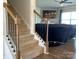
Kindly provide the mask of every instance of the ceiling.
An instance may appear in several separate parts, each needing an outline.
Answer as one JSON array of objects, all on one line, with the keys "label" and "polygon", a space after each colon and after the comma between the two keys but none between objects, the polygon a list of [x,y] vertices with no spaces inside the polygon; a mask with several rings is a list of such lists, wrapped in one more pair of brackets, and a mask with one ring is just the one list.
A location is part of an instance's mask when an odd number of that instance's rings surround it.
[{"label": "ceiling", "polygon": [[[36,0],[37,7],[44,8],[44,7],[63,7],[60,5],[61,4],[55,1],[55,0]],[[69,3],[64,3],[63,6],[76,5],[76,0],[68,0],[67,2],[74,2],[69,4]],[[58,1],[58,0],[57,0]],[[60,1],[60,0],[59,0]]]}]

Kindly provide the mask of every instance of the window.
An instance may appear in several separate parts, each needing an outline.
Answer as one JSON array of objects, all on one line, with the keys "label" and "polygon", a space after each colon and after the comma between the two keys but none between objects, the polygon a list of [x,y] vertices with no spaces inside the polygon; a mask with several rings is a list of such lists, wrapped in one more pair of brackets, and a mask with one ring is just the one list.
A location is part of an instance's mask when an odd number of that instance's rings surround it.
[{"label": "window", "polygon": [[76,24],[76,12],[75,11],[73,12],[63,12],[61,18],[61,23],[64,24]]},{"label": "window", "polygon": [[76,24],[76,12],[72,12],[71,15],[71,24]]}]

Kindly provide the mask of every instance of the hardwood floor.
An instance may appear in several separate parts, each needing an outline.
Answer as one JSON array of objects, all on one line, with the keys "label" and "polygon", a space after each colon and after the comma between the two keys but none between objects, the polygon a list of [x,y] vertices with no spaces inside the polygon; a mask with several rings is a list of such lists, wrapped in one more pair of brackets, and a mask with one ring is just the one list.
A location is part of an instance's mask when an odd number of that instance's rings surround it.
[{"label": "hardwood floor", "polygon": [[75,40],[73,39],[71,40],[70,40],[66,43],[63,45],[55,47],[50,47],[50,54],[49,55],[43,54],[42,54],[39,56],[33,59],[76,59],[75,54]]}]

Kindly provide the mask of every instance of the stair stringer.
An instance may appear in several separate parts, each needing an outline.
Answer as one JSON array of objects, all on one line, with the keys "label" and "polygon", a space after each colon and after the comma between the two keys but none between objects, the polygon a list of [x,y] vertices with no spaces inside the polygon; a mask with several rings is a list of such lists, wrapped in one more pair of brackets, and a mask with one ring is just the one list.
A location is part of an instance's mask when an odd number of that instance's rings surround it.
[{"label": "stair stringer", "polygon": [[43,49],[44,48],[43,54],[44,52],[46,55],[46,49],[45,42],[44,41],[38,33],[35,33],[34,36],[35,39],[39,41],[39,47],[40,45]]}]

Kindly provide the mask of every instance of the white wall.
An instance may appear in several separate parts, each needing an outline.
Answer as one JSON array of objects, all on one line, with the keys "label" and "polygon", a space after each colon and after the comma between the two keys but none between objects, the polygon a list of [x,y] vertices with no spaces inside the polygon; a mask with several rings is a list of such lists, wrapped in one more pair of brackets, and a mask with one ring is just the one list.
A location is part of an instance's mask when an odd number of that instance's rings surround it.
[{"label": "white wall", "polygon": [[12,2],[13,7],[14,6],[16,10],[25,22],[28,26],[32,33],[34,30],[34,15],[33,11],[35,8],[35,3],[36,5],[35,0],[11,0]]},{"label": "white wall", "polygon": [[4,47],[3,50],[4,51],[3,58],[6,59],[13,59],[13,57],[9,48],[4,38],[3,43],[4,43],[3,46]]},{"label": "white wall", "polygon": [[34,11],[36,8],[36,0],[30,0],[31,2],[30,6],[31,4],[31,9],[30,7],[31,11],[31,16],[30,14],[31,18],[30,24],[31,26],[30,27],[31,33],[35,33],[35,16]]},{"label": "white wall", "polygon": [[12,0],[12,4],[21,17],[23,18],[25,22],[27,22],[30,27],[30,10],[31,12],[30,7],[30,0]]},{"label": "white wall", "polygon": [[5,8],[3,8],[3,24],[4,22],[3,27],[3,35],[5,38],[8,33],[8,22],[7,11],[6,12]]},{"label": "white wall", "polygon": [[3,8],[3,44],[4,42],[3,47],[3,58],[6,59],[13,59],[12,55],[8,46],[6,42],[7,39],[6,36],[8,33],[8,25],[7,14],[7,10],[6,12],[5,8]]}]

